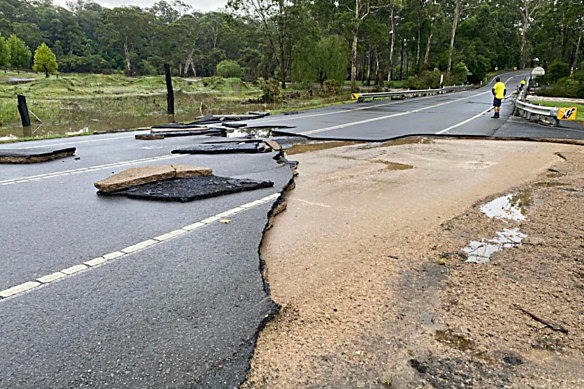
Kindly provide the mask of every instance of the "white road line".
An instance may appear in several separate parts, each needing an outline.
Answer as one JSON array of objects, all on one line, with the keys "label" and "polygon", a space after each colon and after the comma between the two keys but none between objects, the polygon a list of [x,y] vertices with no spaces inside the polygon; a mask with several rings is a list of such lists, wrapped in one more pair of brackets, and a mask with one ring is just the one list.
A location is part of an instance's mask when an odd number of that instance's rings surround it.
[{"label": "white road line", "polygon": [[325,132],[348,127],[392,118],[406,115],[419,112],[438,107],[449,104],[490,93],[489,91],[457,99],[444,102],[430,106],[408,111],[393,114],[384,116],[367,119],[354,122],[346,123],[329,127],[307,131],[298,133],[301,135],[310,135],[318,133]]},{"label": "white road line", "polygon": [[189,233],[195,230],[209,225],[222,218],[218,215],[232,215],[243,212],[265,203],[275,200],[280,197],[280,193],[273,194],[222,212],[216,215],[188,225],[184,227],[159,236],[135,244],[114,252],[106,254],[85,262],[38,278],[34,281],[26,282],[4,290],[0,291],[0,301],[4,300],[31,290],[44,285],[85,272],[106,264],[114,260],[126,257],[142,250],[162,244],[181,235]]},{"label": "white road line", "polygon": [[130,136],[122,136],[105,138],[86,140],[70,142],[52,143],[47,144],[43,145],[27,146],[27,142],[19,143],[18,142],[18,146],[23,146],[17,149],[26,149],[43,148],[55,146],[75,145],[80,144],[106,141],[130,138],[134,138],[134,135]]},{"label": "white road line", "polygon": [[[458,123],[440,131],[436,132],[437,135],[446,133],[447,132],[453,129],[463,125],[473,120],[474,120],[483,115],[492,109],[493,109],[493,107],[489,107],[489,108],[470,118]],[[514,76],[512,76],[505,81],[505,83],[509,82],[510,80],[514,78]]]},{"label": "white road line", "polygon": [[174,155],[168,155],[149,158],[144,158],[135,160],[99,165],[93,166],[85,168],[49,173],[38,175],[4,180],[0,181],[0,186],[8,185],[16,183],[35,181],[74,174],[85,173],[109,168],[118,167],[148,162],[160,161],[165,160],[179,158],[186,155],[172,154]]},{"label": "white road line", "polygon": [[276,117],[268,119],[262,119],[261,124],[273,122],[277,122],[302,119],[336,114],[340,114],[363,110],[371,109],[381,107],[393,105],[402,104],[408,102],[423,100],[431,98],[438,97],[437,95],[431,95],[433,96],[428,96],[406,99],[398,101],[394,101],[387,103],[371,105],[362,107],[349,109],[340,111],[329,111],[320,113],[304,115],[303,116],[297,115],[291,115],[291,117],[279,118],[281,117]]},{"label": "white road line", "polygon": [[492,107],[489,108],[472,117],[461,122],[451,126],[438,132],[435,133],[437,134],[443,134],[453,129],[463,125],[483,115],[492,109]]}]

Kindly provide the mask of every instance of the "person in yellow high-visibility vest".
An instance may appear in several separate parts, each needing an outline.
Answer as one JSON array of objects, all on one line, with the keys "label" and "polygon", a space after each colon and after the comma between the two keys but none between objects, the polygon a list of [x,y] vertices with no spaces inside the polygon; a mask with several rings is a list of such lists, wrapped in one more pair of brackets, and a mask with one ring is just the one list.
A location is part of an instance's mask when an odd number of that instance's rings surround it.
[{"label": "person in yellow high-visibility vest", "polygon": [[522,91],[523,89],[524,87],[525,89],[526,83],[525,79],[524,79],[522,80],[521,80],[519,88],[519,91]]},{"label": "person in yellow high-visibility vest", "polygon": [[501,81],[499,77],[496,78],[496,83],[493,88],[492,91],[494,98],[493,104],[495,112],[493,118],[499,118],[501,104],[506,94],[506,89],[505,84]]}]

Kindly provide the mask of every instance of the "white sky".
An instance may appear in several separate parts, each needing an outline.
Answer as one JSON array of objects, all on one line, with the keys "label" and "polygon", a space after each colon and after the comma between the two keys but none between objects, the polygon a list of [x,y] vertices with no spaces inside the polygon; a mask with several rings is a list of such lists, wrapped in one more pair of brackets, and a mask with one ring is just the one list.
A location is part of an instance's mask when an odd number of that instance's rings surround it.
[{"label": "white sky", "polygon": [[[212,11],[225,7],[227,0],[182,0],[187,4],[191,5],[193,9],[205,12]],[[138,6],[145,8],[149,7],[158,0],[93,0],[97,3],[103,6],[103,7],[112,8],[119,6],[131,5]],[[54,4],[65,7],[69,0],[53,0]],[[173,2],[169,0],[165,0],[169,3]]]}]

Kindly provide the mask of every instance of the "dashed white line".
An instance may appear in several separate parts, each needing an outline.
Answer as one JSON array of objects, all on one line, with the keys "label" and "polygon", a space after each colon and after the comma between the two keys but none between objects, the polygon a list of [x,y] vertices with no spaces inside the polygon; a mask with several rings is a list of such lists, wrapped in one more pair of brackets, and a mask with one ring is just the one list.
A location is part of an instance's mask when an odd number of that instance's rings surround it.
[{"label": "dashed white line", "polygon": [[232,215],[243,212],[257,206],[277,199],[281,193],[275,193],[260,199],[250,202],[220,213],[216,215],[159,236],[140,242],[117,251],[112,252],[82,263],[38,278],[34,281],[26,282],[4,290],[0,291],[0,301],[7,299],[47,284],[82,273],[106,264],[112,260],[126,257],[139,251],[147,248],[157,246],[167,241],[200,228],[207,226],[227,215]]},{"label": "dashed white line", "polygon": [[490,93],[489,91],[453,100],[448,101],[433,105],[412,110],[388,115],[384,116],[367,119],[354,122],[346,123],[329,127],[301,132],[298,134],[303,135],[310,135],[318,133],[330,131],[344,128],[368,123],[387,119],[406,115],[419,112],[430,109],[453,103],[467,99]]},{"label": "dashed white line", "polygon": [[93,166],[89,167],[63,171],[31,176],[4,180],[0,181],[0,186],[8,185],[18,183],[36,181],[69,175],[91,172],[109,168],[118,167],[148,162],[152,162],[178,158],[182,157],[185,155],[172,154],[174,155],[169,155],[147,158],[100,165]]}]

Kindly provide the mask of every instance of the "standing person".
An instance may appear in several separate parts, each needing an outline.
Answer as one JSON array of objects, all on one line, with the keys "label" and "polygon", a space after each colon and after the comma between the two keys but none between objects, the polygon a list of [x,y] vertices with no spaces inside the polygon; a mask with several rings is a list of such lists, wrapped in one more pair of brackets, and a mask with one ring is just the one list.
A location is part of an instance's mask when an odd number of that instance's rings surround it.
[{"label": "standing person", "polygon": [[499,118],[501,104],[506,94],[506,90],[505,83],[501,82],[500,77],[496,77],[496,83],[493,88],[492,91],[494,98],[493,104],[495,112],[493,118]]},{"label": "standing person", "polygon": [[522,79],[520,83],[519,90],[521,92],[523,90],[526,85],[526,82],[524,78],[523,81]]}]

